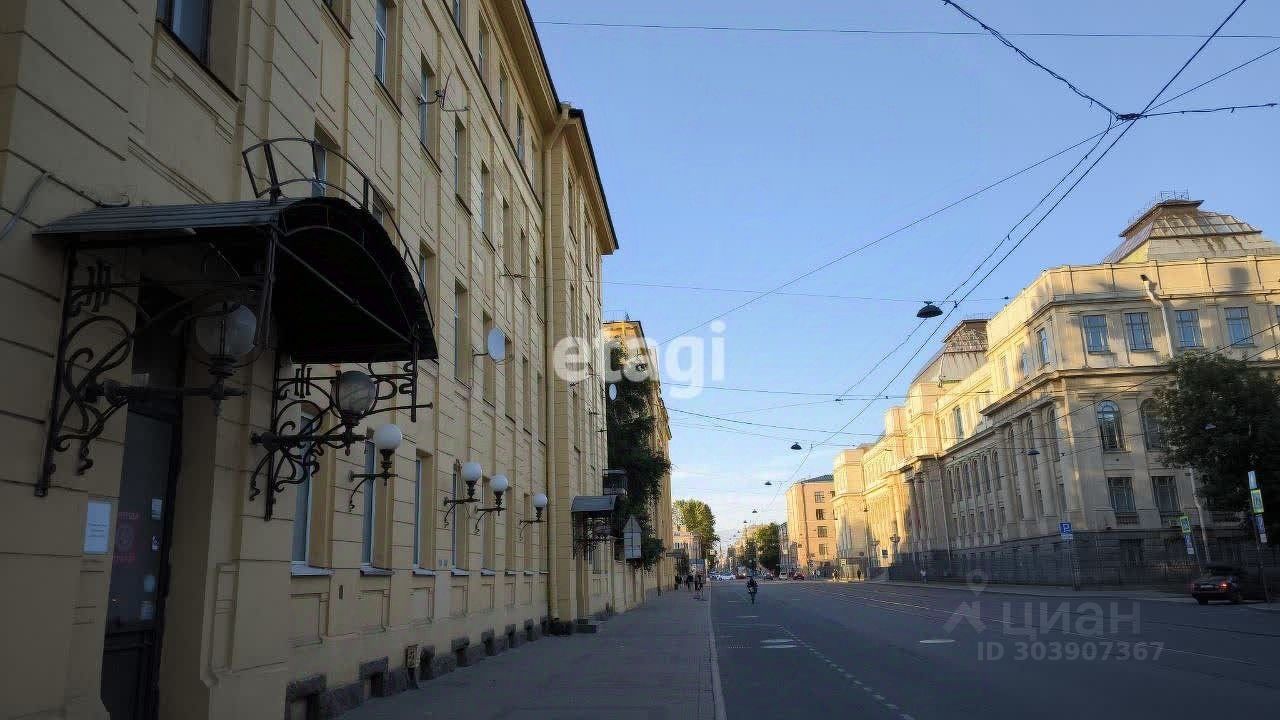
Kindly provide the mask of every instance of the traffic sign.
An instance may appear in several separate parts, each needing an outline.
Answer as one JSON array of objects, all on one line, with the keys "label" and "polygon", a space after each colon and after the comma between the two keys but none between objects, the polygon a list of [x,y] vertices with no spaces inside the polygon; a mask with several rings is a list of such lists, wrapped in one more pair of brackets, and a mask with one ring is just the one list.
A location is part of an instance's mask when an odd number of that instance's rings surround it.
[{"label": "traffic sign", "polygon": [[1190,519],[1186,514],[1179,516],[1179,523],[1183,536],[1190,536],[1192,532],[1192,527]]},{"label": "traffic sign", "polygon": [[1251,469],[1248,473],[1248,488],[1251,490],[1257,489],[1257,483],[1256,472]]},{"label": "traffic sign", "polygon": [[1195,556],[1195,551],[1193,541],[1191,535],[1184,535],[1184,541],[1188,557],[1189,556]]},{"label": "traffic sign", "polygon": [[1261,514],[1264,512],[1263,503],[1261,492],[1257,487],[1250,490],[1252,508],[1253,514]]},{"label": "traffic sign", "polygon": [[1073,540],[1073,530],[1070,522],[1059,522],[1060,538],[1065,541]]}]

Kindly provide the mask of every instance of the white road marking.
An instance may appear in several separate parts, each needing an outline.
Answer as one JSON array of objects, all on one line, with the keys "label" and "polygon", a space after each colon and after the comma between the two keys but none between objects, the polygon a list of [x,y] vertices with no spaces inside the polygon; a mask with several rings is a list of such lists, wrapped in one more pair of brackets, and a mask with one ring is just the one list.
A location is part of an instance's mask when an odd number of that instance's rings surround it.
[{"label": "white road marking", "polygon": [[760,641],[763,643],[795,643],[794,639],[790,638],[780,638],[778,639],[767,639]]},{"label": "white road marking", "polygon": [[761,649],[794,649],[797,647],[794,645],[766,645],[761,647]]},{"label": "white road marking", "polygon": [[740,619],[752,619],[757,618],[760,616],[754,615],[738,615],[740,616],[736,616]]},{"label": "white road marking", "polygon": [[933,639],[927,639],[918,641],[922,644],[944,644],[953,643],[956,641],[953,639],[949,639],[935,638]]}]

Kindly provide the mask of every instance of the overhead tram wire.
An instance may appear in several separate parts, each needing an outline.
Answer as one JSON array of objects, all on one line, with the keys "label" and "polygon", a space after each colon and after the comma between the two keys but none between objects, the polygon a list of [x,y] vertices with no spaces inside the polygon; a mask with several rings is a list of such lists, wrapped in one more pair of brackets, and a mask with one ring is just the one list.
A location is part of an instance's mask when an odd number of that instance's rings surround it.
[{"label": "overhead tram wire", "polygon": [[[1048,209],[996,263],[958,300],[962,301],[970,295],[1040,226],[1118,143],[1136,123],[1137,119],[1152,108],[1163,94],[1204,50],[1208,45],[1245,4],[1248,0],[1241,0],[1228,15],[1200,45],[1151,99],[1137,116],[1126,121],[1121,131],[1116,137],[1058,198]],[[930,341],[939,329],[946,326],[946,322],[956,310],[958,303],[957,301],[936,326],[925,342]],[[785,486],[793,485],[796,477],[813,452],[809,451]],[[891,380],[889,384],[895,381],[923,348],[923,344]],[[872,404],[868,403],[839,430],[844,430]],[[1100,142],[1115,127],[1109,123],[1107,130],[1097,136]],[[1049,196],[1063,183],[1061,179],[1050,191]],[[770,506],[782,490],[781,486],[770,501]],[[1098,143],[1086,153],[1086,157],[1092,154]],[[1021,219],[1014,227],[1022,223]],[[889,389],[888,385],[881,391]],[[1042,199],[1037,205],[1042,204]]]},{"label": "overhead tram wire", "polygon": [[966,9],[952,0],[940,0],[980,26],[985,31],[1033,66],[1041,70],[1067,86],[1074,94],[1089,102],[1091,106],[1096,105],[1107,111],[1114,118],[1119,118],[1120,114],[1098,98],[1089,94],[1060,74],[1035,59],[1015,44],[998,30],[990,26]]},{"label": "overhead tram wire", "polygon": [[[605,29],[728,32],[793,34],[825,34],[859,36],[908,37],[984,37],[986,32],[957,30],[893,29],[786,26],[762,26],[706,24],[642,23],[562,20],[534,20],[535,25],[570,27],[584,27]],[[1005,37],[1028,37],[1078,39],[1201,39],[1206,35],[1186,33],[1079,32],[1006,32]],[[1268,34],[1231,34],[1219,36],[1224,39],[1280,39],[1280,35]]]},{"label": "overhead tram wire", "polygon": [[1099,137],[1103,133],[1097,133],[1074,143],[1034,162],[907,223],[895,229],[848,251],[736,305],[665,339],[659,344],[664,344],[672,339],[688,334],[771,295],[787,288],[804,279],[927,221],[988,191],[1022,175],[1075,149]]},{"label": "overhead tram wire", "polygon": [[[1056,209],[1128,133],[1145,114],[1151,110],[1160,97],[1200,54],[1218,32],[1233,18],[1248,0],[1241,0],[1216,29],[1214,34],[1209,36],[1150,100],[1142,110],[1131,119],[1125,120],[1121,130],[1112,141],[1056,200],[1049,208],[1005,253],[998,261],[994,264],[959,298],[953,302],[961,302],[966,299],[1010,257],[1021,245]],[[952,300],[955,290],[948,295],[948,300]],[[1004,243],[1003,239],[996,245],[997,249]],[[965,282],[974,277],[972,272]],[[1111,130],[1109,125],[1107,132]]]}]

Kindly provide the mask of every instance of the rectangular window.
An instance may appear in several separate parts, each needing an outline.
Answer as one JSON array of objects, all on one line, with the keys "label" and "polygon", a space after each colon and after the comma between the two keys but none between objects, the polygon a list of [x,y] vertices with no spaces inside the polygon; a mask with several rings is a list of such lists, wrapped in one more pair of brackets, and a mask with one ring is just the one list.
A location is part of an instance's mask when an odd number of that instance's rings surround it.
[{"label": "rectangular window", "polygon": [[498,90],[498,108],[501,124],[506,125],[507,119],[508,76],[505,66],[499,65]]},{"label": "rectangular window", "polygon": [[[481,358],[483,365],[483,383],[482,392],[484,401],[493,406],[496,402],[496,364],[490,356],[486,355]],[[487,343],[489,335],[495,326],[491,317],[486,313],[482,313],[483,341]]]},{"label": "rectangular window", "polygon": [[1085,315],[1083,319],[1087,351],[1091,353],[1105,353],[1108,349],[1106,315]]},{"label": "rectangular window", "polygon": [[418,112],[419,136],[421,144],[430,151],[434,152],[434,144],[435,112],[438,105],[438,99],[436,95],[436,79],[435,74],[424,57],[421,66],[418,105]]},{"label": "rectangular window", "polygon": [[482,20],[479,27],[477,47],[477,63],[482,83],[487,84],[489,72],[488,65],[490,34],[487,26]]},{"label": "rectangular window", "polygon": [[1130,477],[1107,477],[1110,501],[1114,512],[1118,514],[1131,514],[1136,512],[1132,492],[1131,481]]},{"label": "rectangular window", "polygon": [[493,234],[490,224],[492,215],[491,210],[493,189],[492,184],[492,175],[487,165],[482,162],[480,171],[481,191],[480,224],[482,234],[492,242]]},{"label": "rectangular window", "polygon": [[505,351],[504,358],[508,359],[504,366],[504,411],[507,416],[514,419],[517,413],[515,365],[514,360],[514,344],[510,336],[505,336]]},{"label": "rectangular window", "polygon": [[815,509],[815,519],[820,521],[825,519],[825,511],[822,509]]},{"label": "rectangular window", "polygon": [[385,86],[388,84],[389,14],[388,0],[375,0],[375,11],[374,74],[376,79]]},{"label": "rectangular window", "polygon": [[1157,508],[1162,515],[1176,515],[1180,512],[1176,480],[1173,476],[1153,476],[1152,480]]},{"label": "rectangular window", "polygon": [[1046,328],[1041,328],[1037,330],[1038,358],[1040,365],[1043,366],[1050,364],[1050,346],[1048,333]]},{"label": "rectangular window", "polygon": [[464,205],[467,204],[467,191],[465,186],[467,155],[467,145],[466,128],[460,119],[455,119],[453,155],[453,178],[456,195],[463,201]]},{"label": "rectangular window", "polygon": [[[458,569],[466,569],[469,563],[467,552],[467,539],[470,532],[470,528],[467,522],[467,515],[464,510],[468,505],[456,506],[449,519],[452,526],[451,559],[452,567]],[[455,500],[466,498],[466,486],[459,472],[455,470],[453,477],[452,495]]]},{"label": "rectangular window", "polygon": [[1002,379],[1002,388],[1007,389],[1012,387],[1011,379],[1007,356],[1002,355],[998,361]]},{"label": "rectangular window", "polygon": [[[292,562],[306,565],[310,556],[309,552],[312,515],[312,474],[305,465],[300,471],[303,475],[302,482],[295,486],[296,492],[294,520],[292,538]],[[311,432],[318,429],[316,415],[302,412],[299,425],[301,432]],[[308,450],[304,445],[301,449],[304,455]]]},{"label": "rectangular window", "polygon": [[818,553],[819,557],[824,558],[827,556],[827,544],[819,544],[818,549]]},{"label": "rectangular window", "polygon": [[[496,530],[495,513],[490,512],[485,514],[482,524],[482,549],[481,553],[483,569],[493,570],[496,566],[495,557],[495,540]],[[480,496],[486,499],[484,502],[493,497],[490,487],[490,478],[486,477],[482,480],[481,488],[476,489],[478,493],[484,493]]]},{"label": "rectangular window", "polygon": [[828,537],[828,530],[825,526],[821,526],[817,528],[817,537],[824,538]]},{"label": "rectangular window", "polygon": [[1127,340],[1130,351],[1144,351],[1152,349],[1152,340],[1148,312],[1130,312],[1124,314]]},{"label": "rectangular window", "polygon": [[1227,307],[1225,311],[1229,343],[1234,346],[1252,345],[1252,333],[1248,307]]},{"label": "rectangular window", "polygon": [[459,32],[465,34],[465,17],[464,13],[463,0],[450,0],[451,4],[451,14],[453,22]]},{"label": "rectangular window", "polygon": [[1045,433],[1049,446],[1050,457],[1048,459],[1052,462],[1057,462],[1060,458],[1060,452],[1058,434],[1058,425],[1055,408],[1051,406],[1046,411]]},{"label": "rectangular window", "polygon": [[522,108],[517,107],[516,112],[516,121],[515,148],[517,159],[522,170],[526,169],[525,162],[525,120]]},{"label": "rectangular window", "polygon": [[955,407],[952,412],[953,426],[955,435],[954,440],[958,441],[965,439],[963,417],[960,407]]},{"label": "rectangular window", "polygon": [[825,491],[814,491],[814,502],[817,503],[825,502]]},{"label": "rectangular window", "polygon": [[1028,350],[1025,345],[1019,344],[1017,350],[1019,357],[1019,370],[1021,379],[1028,377],[1033,373],[1033,369],[1031,365],[1031,358]]},{"label": "rectangular window", "polygon": [[[376,490],[379,484],[376,479],[370,479],[363,485],[362,549],[361,562],[366,565],[372,565],[375,532]],[[376,449],[372,442],[364,442],[364,472],[370,474],[375,472]]]},{"label": "rectangular window", "polygon": [[[535,568],[533,548],[533,543],[537,530],[536,526],[530,525],[524,525],[523,530],[522,567],[527,570]],[[533,520],[537,511],[533,508],[530,493],[524,493],[523,519]]]},{"label": "rectangular window", "polygon": [[468,383],[470,379],[470,369],[472,360],[469,336],[469,305],[467,291],[460,285],[455,285],[454,303],[454,374],[456,379],[463,383]]},{"label": "rectangular window", "polygon": [[1179,343],[1179,347],[1186,348],[1194,348],[1202,346],[1201,334],[1197,310],[1177,310],[1176,315],[1176,321]]},{"label": "rectangular window", "polygon": [[536,419],[534,425],[538,428],[538,432],[541,437],[543,425],[546,417],[545,392],[543,373],[539,372],[536,375],[536,386],[533,391],[536,397]]},{"label": "rectangular window", "polygon": [[522,421],[524,429],[531,432],[534,424],[534,420],[532,408],[533,397],[536,390],[531,384],[530,364],[528,356],[524,356],[521,361],[521,387],[520,391],[523,400]]},{"label": "rectangular window", "polygon": [[198,59],[204,64],[209,64],[209,42],[211,19],[211,0],[159,0],[157,4],[157,19]]},{"label": "rectangular window", "polygon": [[438,261],[434,253],[424,244],[420,246],[420,253],[418,265],[418,278],[421,290],[429,308],[437,308],[438,276]]},{"label": "rectangular window", "polygon": [[328,151],[320,141],[316,140],[312,145],[313,169],[312,197],[322,197],[327,194],[328,172]]},{"label": "rectangular window", "polygon": [[413,513],[413,533],[412,560],[414,567],[422,567],[422,515],[424,488],[423,489],[424,477],[423,459],[419,457],[415,461]]}]

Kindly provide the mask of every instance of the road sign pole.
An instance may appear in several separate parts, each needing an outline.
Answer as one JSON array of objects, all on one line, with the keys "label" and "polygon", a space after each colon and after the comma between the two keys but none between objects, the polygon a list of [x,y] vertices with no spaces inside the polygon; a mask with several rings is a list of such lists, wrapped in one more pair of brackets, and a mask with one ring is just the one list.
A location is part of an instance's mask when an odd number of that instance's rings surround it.
[{"label": "road sign pole", "polygon": [[1069,544],[1071,551],[1072,575],[1072,585],[1074,591],[1080,591],[1079,564],[1073,529],[1071,523],[1063,521],[1059,523],[1060,533],[1060,539]]},{"label": "road sign pole", "polygon": [[1260,489],[1257,482],[1256,472],[1251,469],[1248,473],[1248,488],[1250,496],[1252,521],[1255,536],[1257,556],[1256,561],[1259,579],[1262,585],[1264,596],[1264,602],[1270,603],[1270,593],[1262,557],[1263,550],[1268,540],[1265,528],[1264,517],[1264,508]]}]

